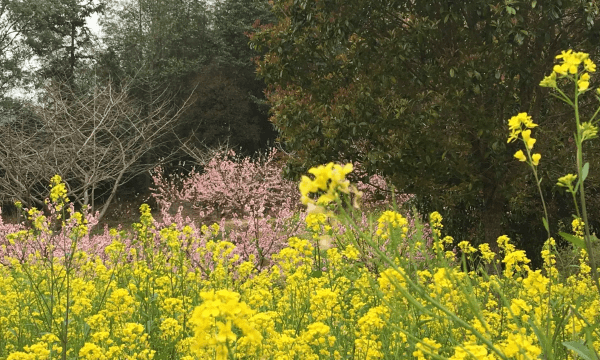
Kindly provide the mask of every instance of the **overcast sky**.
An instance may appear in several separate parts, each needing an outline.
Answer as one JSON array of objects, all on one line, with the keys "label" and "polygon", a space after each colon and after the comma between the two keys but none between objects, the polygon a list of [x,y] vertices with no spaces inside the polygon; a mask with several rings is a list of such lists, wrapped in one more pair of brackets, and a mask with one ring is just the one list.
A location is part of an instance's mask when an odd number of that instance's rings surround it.
[{"label": "overcast sky", "polygon": [[100,37],[100,26],[98,23],[99,15],[96,13],[93,14],[87,19],[87,23],[89,27],[96,36]]}]

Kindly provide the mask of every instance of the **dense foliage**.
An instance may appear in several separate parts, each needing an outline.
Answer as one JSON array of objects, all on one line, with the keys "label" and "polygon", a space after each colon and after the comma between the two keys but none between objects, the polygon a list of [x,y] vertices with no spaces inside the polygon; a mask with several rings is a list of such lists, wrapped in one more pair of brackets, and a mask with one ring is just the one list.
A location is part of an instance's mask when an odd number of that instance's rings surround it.
[{"label": "dense foliage", "polygon": [[[457,236],[492,243],[506,228],[527,247],[543,244],[537,213],[530,209],[539,197],[522,185],[533,180],[523,169],[507,167],[514,147],[504,139],[503,124],[512,113],[526,111],[546,127],[540,137],[542,145],[554,157],[545,164],[544,175],[556,174],[570,164],[574,151],[569,135],[574,130],[563,105],[543,96],[547,91],[537,85],[560,50],[573,47],[589,49],[594,58],[600,33],[598,6],[595,1],[444,1],[361,1],[278,0],[272,3],[277,23],[263,26],[252,38],[253,47],[266,53],[257,63],[258,74],[268,83],[268,98],[272,108],[272,119],[292,156],[288,167],[293,174],[302,173],[311,166],[341,159],[360,163],[368,172],[384,174],[402,192],[416,194],[421,209],[442,209],[449,219],[448,225]],[[567,197],[557,193],[552,181],[543,181],[552,219],[569,222]],[[595,195],[599,186],[593,171],[590,176]],[[591,110],[582,106],[582,112]]]},{"label": "dense foliage", "polygon": [[[204,146],[213,147],[227,141],[234,148],[242,147],[246,153],[252,153],[265,146],[268,141],[274,139],[272,126],[268,123],[265,109],[258,104],[263,97],[263,83],[255,79],[252,58],[257,54],[249,48],[246,32],[251,31],[253,23],[258,20],[266,20],[271,17],[266,1],[250,1],[228,0],[211,5],[203,1],[161,1],[132,0],[112,4],[101,21],[106,49],[102,54],[98,67],[103,75],[115,81],[124,76],[135,77],[137,84],[135,95],[148,101],[165,92],[172,94],[174,104],[180,104],[193,92],[194,103],[190,106],[176,130],[178,138],[199,147]],[[170,139],[176,144],[177,139]]]}]

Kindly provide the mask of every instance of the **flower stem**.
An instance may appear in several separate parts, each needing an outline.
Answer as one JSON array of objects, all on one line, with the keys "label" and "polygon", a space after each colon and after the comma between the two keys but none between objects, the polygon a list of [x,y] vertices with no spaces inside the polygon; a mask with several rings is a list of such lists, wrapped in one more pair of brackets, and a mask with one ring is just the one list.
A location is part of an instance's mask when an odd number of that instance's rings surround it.
[{"label": "flower stem", "polygon": [[[583,136],[580,124],[580,120],[578,104],[578,98],[579,92],[576,87],[575,93],[574,104],[576,127],[577,161],[577,169],[580,182],[580,196],[581,208],[585,231],[584,238],[586,246],[593,279],[597,289],[600,295],[600,284],[594,252],[592,248],[590,232],[585,199],[585,194],[584,179],[582,175],[583,163],[583,152],[582,148]],[[575,81],[575,84],[577,88],[577,80]]]}]

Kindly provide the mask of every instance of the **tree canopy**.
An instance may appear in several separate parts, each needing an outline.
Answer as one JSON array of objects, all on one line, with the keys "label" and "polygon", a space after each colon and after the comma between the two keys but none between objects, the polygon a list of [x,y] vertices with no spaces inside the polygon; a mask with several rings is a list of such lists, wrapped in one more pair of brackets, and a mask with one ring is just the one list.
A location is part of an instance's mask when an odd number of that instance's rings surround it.
[{"label": "tree canopy", "polygon": [[390,178],[400,191],[415,194],[423,211],[440,210],[450,215],[449,233],[491,242],[505,231],[515,232],[520,225],[524,238],[536,239],[542,234],[536,197],[523,185],[530,181],[525,169],[514,163],[512,144],[506,144],[507,119],[519,112],[526,111],[542,124],[538,148],[542,153],[543,172],[548,178],[544,185],[552,200],[555,217],[565,208],[562,197],[553,186],[558,173],[563,170],[575,151],[563,134],[573,133],[563,108],[538,85],[561,49],[578,48],[596,55],[600,28],[597,3],[592,1],[459,1],[443,0],[426,2],[402,0],[369,1],[359,0],[273,0],[273,10],[278,23],[262,25],[251,41],[254,48],[266,54],[257,61],[257,72],[268,84],[267,96],[272,108],[271,118],[288,150],[294,154],[287,165],[291,174],[297,174],[314,165],[338,160],[358,162],[369,173],[380,173]]},{"label": "tree canopy", "polygon": [[249,46],[245,31],[252,31],[252,24],[258,19],[269,17],[269,9],[266,1],[227,0],[209,4],[203,1],[189,0],[181,1],[169,0],[160,2],[144,0],[126,0],[108,8],[107,15],[102,21],[107,49],[103,55],[100,68],[103,75],[115,79],[125,75],[138,78],[137,96],[148,100],[157,95],[148,93],[149,83],[154,89],[171,93],[175,102],[183,102],[191,92],[195,92],[194,102],[181,119],[178,133],[183,140],[195,141],[196,146],[214,146],[227,140],[234,147],[241,147],[251,152],[263,147],[268,140],[274,138],[266,112],[257,102],[263,97],[264,82],[256,80],[252,60],[255,53]]}]

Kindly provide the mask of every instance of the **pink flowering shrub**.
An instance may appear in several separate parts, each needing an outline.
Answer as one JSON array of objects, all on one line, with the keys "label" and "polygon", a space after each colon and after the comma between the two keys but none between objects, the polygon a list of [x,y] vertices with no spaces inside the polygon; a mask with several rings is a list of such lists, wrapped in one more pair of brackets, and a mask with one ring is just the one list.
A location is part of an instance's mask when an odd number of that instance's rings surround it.
[{"label": "pink flowering shrub", "polygon": [[[22,211],[25,221],[16,225],[0,223],[0,262],[7,264],[7,256],[22,261],[36,253],[51,257],[61,257],[78,250],[108,260],[106,248],[116,240],[123,244],[123,253],[130,254],[128,259],[153,257],[169,251],[166,235],[174,231],[179,231],[182,249],[193,264],[201,267],[206,260],[198,256],[197,250],[207,244],[207,239],[231,241],[236,246],[231,256],[238,255],[240,261],[252,259],[258,270],[270,265],[270,256],[285,247],[291,236],[313,237],[317,243],[338,237],[333,246],[349,243],[343,238],[366,238],[374,232],[374,217],[392,204],[390,191],[378,193],[388,187],[381,176],[373,175],[368,184],[359,182],[358,187],[363,193],[362,207],[353,213],[354,224],[328,223],[311,224],[305,223],[306,213],[299,208],[299,193],[296,183],[283,179],[281,167],[275,162],[275,151],[260,160],[236,157],[231,152],[226,155],[221,153],[209,161],[204,173],[192,172],[189,177],[167,180],[158,173],[154,176],[155,186],[154,197],[160,205],[161,215],[155,220],[148,205],[143,205],[141,222],[134,224],[133,230],[114,229],[92,230],[98,224],[98,216],[85,211],[75,212],[73,205],[68,199],[62,183],[55,184],[44,211],[32,209]],[[420,262],[429,255],[423,253],[408,253],[409,242],[391,245],[384,239],[376,246],[387,255],[399,254]],[[427,225],[419,227],[411,216],[406,216],[408,223],[407,239],[424,239],[427,247],[431,246],[431,233]],[[396,196],[395,204],[399,207],[411,197],[402,194]],[[197,210],[198,217],[183,212],[186,207]],[[361,246],[361,252],[371,258],[374,253]],[[219,225],[205,226],[218,216]],[[369,259],[364,257],[363,262],[368,263]]]},{"label": "pink flowering shrub", "polygon": [[[241,259],[247,259],[253,256],[258,267],[268,264],[269,256],[283,248],[289,237],[310,234],[304,222],[305,213],[298,208],[300,195],[296,183],[283,179],[281,166],[276,161],[277,152],[273,150],[264,157],[258,160],[236,156],[233,151],[225,151],[218,153],[207,162],[203,172],[192,171],[188,176],[163,177],[159,168],[155,173],[153,197],[159,205],[162,216],[162,226],[167,226],[172,222],[178,223],[178,228],[193,222],[183,215],[184,209],[194,209],[201,221],[216,221],[220,223],[223,238],[233,242]],[[371,231],[367,214],[390,208],[395,204],[399,209],[412,198],[409,194],[395,194],[394,199],[385,179],[379,175],[372,175],[367,182],[357,182],[357,189],[362,192],[361,206],[362,210],[353,230],[363,234]],[[408,237],[425,235],[426,245],[430,245],[432,237],[427,225],[418,231],[413,217],[407,216],[411,230]],[[393,250],[407,255],[408,242],[399,245],[403,248]],[[348,228],[335,226],[337,234],[343,237]],[[427,254],[411,254],[417,262],[427,256]],[[380,248],[390,250],[390,244],[382,243]]]},{"label": "pink flowering shrub", "polygon": [[226,217],[238,216],[243,217],[252,213],[265,213],[286,206],[297,206],[299,197],[297,186],[294,182],[283,179],[281,166],[276,162],[276,150],[271,151],[261,159],[253,160],[249,157],[239,157],[232,150],[216,154],[205,166],[203,172],[192,171],[188,176],[177,181],[164,178],[158,170],[154,174],[153,196],[162,211],[168,210],[174,202],[187,202],[197,209],[201,217],[211,216]]},{"label": "pink flowering shrub", "polygon": [[72,203],[62,204],[55,202],[47,201],[46,210],[42,211],[35,208],[22,210],[24,214],[22,223],[14,224],[5,224],[0,218],[0,263],[7,264],[7,258],[12,258],[22,262],[27,261],[32,254],[40,254],[46,258],[55,258],[68,256],[76,251],[83,251],[89,254],[101,253],[107,245],[111,243],[111,238],[102,234],[91,235],[91,229],[98,224],[99,213],[92,214],[88,211],[76,212]]},{"label": "pink flowering shrub", "polygon": [[232,150],[218,153],[205,164],[203,172],[192,171],[187,177],[173,177],[168,179],[161,175],[160,168],[154,174],[153,197],[159,205],[163,220],[172,219],[172,206],[178,206],[176,218],[183,219],[182,208],[191,208],[197,211],[198,217],[204,221],[211,219],[220,221],[222,231],[226,232],[226,238],[237,246],[236,250],[244,260],[253,254],[258,265],[265,264],[270,254],[275,253],[285,246],[287,239],[298,230],[299,194],[296,183],[282,178],[282,167],[276,162],[277,150],[272,150],[260,159],[254,160],[248,157],[239,157]]}]

